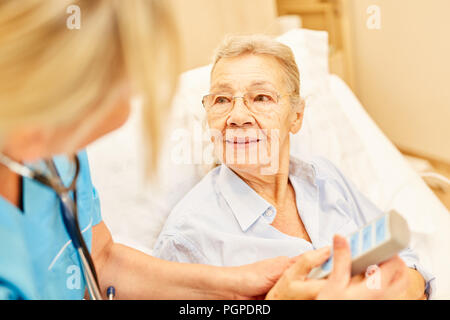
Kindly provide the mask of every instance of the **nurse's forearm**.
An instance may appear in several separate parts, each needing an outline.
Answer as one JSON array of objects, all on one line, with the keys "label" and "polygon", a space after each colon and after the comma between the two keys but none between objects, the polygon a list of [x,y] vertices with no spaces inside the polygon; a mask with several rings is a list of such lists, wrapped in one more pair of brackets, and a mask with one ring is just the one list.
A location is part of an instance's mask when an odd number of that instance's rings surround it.
[{"label": "nurse's forearm", "polygon": [[241,279],[235,268],[223,268],[201,265],[174,263],[155,258],[139,251],[120,244],[114,244],[108,229],[102,221],[101,223],[93,227],[93,236],[92,255],[99,279],[102,294],[106,295],[106,289],[112,285],[116,288],[116,299],[225,299],[240,298],[236,295],[232,295],[231,291],[236,289]]},{"label": "nurse's forearm", "polygon": [[184,264],[165,261],[147,255],[141,252],[119,244],[113,244],[110,249],[109,256],[99,273],[102,293],[106,292],[108,286],[113,285],[116,289],[117,299],[229,299],[234,298],[225,286],[236,279],[227,279],[227,274],[220,268],[202,265]]}]

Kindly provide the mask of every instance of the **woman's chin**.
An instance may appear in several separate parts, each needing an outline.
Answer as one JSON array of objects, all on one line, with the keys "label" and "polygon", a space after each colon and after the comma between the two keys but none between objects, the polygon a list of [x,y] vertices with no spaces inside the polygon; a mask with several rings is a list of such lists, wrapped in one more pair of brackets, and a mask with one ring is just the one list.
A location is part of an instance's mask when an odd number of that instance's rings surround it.
[{"label": "woman's chin", "polygon": [[253,172],[255,173],[260,172],[263,167],[263,165],[258,163],[242,163],[235,161],[226,161],[225,164],[227,166],[235,171],[242,172]]}]

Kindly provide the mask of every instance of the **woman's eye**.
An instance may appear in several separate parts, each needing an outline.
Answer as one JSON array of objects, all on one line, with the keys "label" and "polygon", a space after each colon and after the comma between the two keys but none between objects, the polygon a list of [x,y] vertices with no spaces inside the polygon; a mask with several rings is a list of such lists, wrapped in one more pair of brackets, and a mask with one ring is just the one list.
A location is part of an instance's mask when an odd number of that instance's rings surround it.
[{"label": "woman's eye", "polygon": [[231,100],[229,98],[221,96],[222,97],[216,97],[215,102],[216,104],[220,104],[227,103]]},{"label": "woman's eye", "polygon": [[261,94],[257,95],[256,95],[254,99],[254,102],[268,102],[272,100],[270,96]]}]

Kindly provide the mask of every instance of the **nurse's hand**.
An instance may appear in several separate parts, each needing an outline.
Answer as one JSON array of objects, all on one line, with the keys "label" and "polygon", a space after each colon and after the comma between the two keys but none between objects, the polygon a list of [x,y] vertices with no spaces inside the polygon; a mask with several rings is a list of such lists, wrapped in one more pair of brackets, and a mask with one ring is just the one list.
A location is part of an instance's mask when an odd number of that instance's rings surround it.
[{"label": "nurse's hand", "polygon": [[309,251],[295,258],[295,262],[291,267],[287,269],[272,289],[267,294],[266,299],[273,300],[311,300],[316,298],[326,284],[326,280],[322,280],[308,279],[307,276],[313,268],[319,266],[329,258],[330,254],[330,247],[326,247],[317,250]]},{"label": "nurse's hand", "polygon": [[231,276],[229,283],[233,288],[228,288],[233,294],[232,299],[263,299],[267,293],[277,282],[287,269],[295,263],[296,259],[281,256],[275,258],[263,260],[255,263],[236,267],[230,267],[226,268]]},{"label": "nurse's hand", "polygon": [[350,248],[345,238],[339,236],[335,236],[333,246],[334,256],[333,269],[325,285],[318,294],[317,299],[364,299],[368,300],[377,299],[396,299],[403,296],[408,289],[409,281],[408,269],[403,261],[397,256],[394,257],[379,265],[377,272],[378,274],[376,282],[370,285],[364,275],[358,275],[351,278],[351,255]]},{"label": "nurse's hand", "polygon": [[379,286],[370,286],[363,275],[358,275],[351,278],[351,254],[349,246],[345,238],[339,236],[335,236],[333,244],[333,268],[332,272],[328,278],[323,280],[306,279],[308,274],[312,268],[320,265],[327,260],[329,256],[329,252],[326,248],[308,252],[298,257],[297,262],[287,270],[268,294],[266,299],[355,299],[394,299],[399,297],[408,289],[408,269],[402,260],[397,256],[381,264],[378,269],[380,280]]}]

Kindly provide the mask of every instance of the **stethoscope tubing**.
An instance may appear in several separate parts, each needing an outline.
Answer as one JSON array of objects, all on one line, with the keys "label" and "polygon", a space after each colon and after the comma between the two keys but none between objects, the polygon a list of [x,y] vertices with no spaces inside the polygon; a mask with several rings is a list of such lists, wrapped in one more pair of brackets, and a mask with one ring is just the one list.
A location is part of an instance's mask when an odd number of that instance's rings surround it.
[{"label": "stethoscope tubing", "polygon": [[63,194],[59,195],[61,203],[62,214],[65,226],[78,253],[82,267],[83,274],[85,278],[86,283],[91,299],[96,300],[103,300],[101,295],[96,277],[93,272],[93,267],[89,263],[89,259],[86,255],[85,251],[83,247],[77,226],[78,225],[75,219],[71,206],[74,206],[73,202],[68,193]]}]

